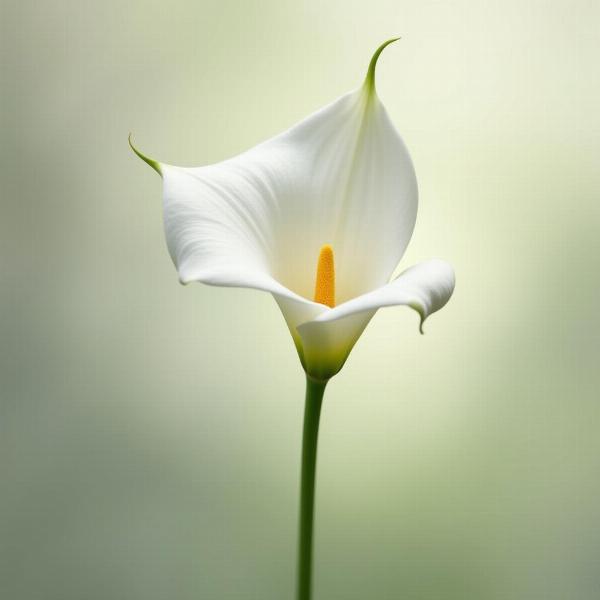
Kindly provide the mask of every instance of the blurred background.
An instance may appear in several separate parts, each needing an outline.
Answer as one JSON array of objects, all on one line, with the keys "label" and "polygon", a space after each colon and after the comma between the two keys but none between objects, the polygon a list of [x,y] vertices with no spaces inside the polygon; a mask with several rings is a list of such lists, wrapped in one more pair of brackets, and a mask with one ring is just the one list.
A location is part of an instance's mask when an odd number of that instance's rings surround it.
[{"label": "blurred background", "polygon": [[592,0],[550,1],[264,0],[3,2],[0,17],[1,160],[0,279],[0,597],[12,600],[102,600],[293,599],[298,479],[304,380],[290,336],[271,296],[251,291],[179,285],[163,241],[160,178],[128,150],[129,131],[143,151],[163,162],[195,166],[225,159],[273,135],[361,83],[373,50],[392,35],[404,38],[384,52],[378,68],[378,92],[413,155],[420,187],[420,210],[414,236],[400,268],[438,255],[455,265],[457,289],[448,306],[428,321],[425,336],[419,336],[417,315],[405,308],[380,310],[339,375],[330,383],[322,417],[317,492],[315,600],[591,600],[600,588],[600,407],[598,402],[600,322],[600,217],[598,24],[600,5]]}]

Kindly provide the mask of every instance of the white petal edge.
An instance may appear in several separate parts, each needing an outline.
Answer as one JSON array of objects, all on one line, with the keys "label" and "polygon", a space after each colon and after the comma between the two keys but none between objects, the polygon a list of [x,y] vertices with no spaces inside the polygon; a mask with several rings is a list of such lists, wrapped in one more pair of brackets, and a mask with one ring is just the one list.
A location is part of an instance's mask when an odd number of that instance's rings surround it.
[{"label": "white petal edge", "polygon": [[299,325],[297,329],[302,343],[307,372],[320,379],[328,379],[340,370],[352,348],[371,318],[379,308],[401,305],[409,306],[420,314],[420,331],[426,318],[444,306],[452,295],[455,285],[454,269],[445,261],[438,259],[431,259],[409,268],[388,284],[321,313],[310,321]]}]

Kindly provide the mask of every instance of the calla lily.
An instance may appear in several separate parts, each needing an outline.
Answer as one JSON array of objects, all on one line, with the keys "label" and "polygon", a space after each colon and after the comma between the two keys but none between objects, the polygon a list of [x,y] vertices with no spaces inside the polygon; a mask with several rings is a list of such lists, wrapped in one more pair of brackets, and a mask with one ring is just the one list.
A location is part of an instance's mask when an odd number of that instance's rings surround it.
[{"label": "calla lily", "polygon": [[411,158],[375,91],[375,70],[379,55],[391,40],[379,46],[370,63],[364,83],[358,90],[348,93],[286,131],[240,155],[217,164],[196,168],[183,168],[153,161],[131,145],[136,153],[162,176],[165,232],[168,248],[182,283],[201,282],[212,285],[254,288],[272,293],[283,313],[307,376],[302,453],[297,600],[310,600],[315,473],[319,419],[325,385],[341,368],[359,337],[379,307],[407,305],[419,313],[422,327],[426,318],[446,304],[454,289],[454,270],[438,258],[417,264],[389,281],[412,235],[417,213],[417,185]]},{"label": "calla lily", "polygon": [[[315,379],[327,380],[339,371],[367,324],[380,307],[404,304],[419,312],[421,323],[448,301],[455,285],[452,267],[441,260],[431,260],[415,265],[390,282],[390,277],[398,264],[411,237],[416,218],[418,198],[417,183],[410,156],[375,91],[375,68],[382,49],[394,40],[390,40],[375,51],[362,86],[331,103],[288,130],[231,159],[209,166],[188,169],[157,162],[132,149],[162,176],[165,232],[168,248],[182,283],[201,282],[212,285],[254,288],[272,293],[284,316],[306,373]],[[328,246],[333,256],[330,282],[320,286],[335,288],[335,296],[328,305],[315,296],[316,273],[323,247]]]}]

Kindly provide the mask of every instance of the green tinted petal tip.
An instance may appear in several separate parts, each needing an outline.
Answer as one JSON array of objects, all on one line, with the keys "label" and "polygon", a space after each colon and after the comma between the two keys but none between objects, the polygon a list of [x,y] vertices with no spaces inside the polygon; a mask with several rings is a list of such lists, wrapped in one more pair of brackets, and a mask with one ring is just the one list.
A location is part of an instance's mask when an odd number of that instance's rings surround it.
[{"label": "green tinted petal tip", "polygon": [[398,41],[401,37],[397,37],[386,41],[378,47],[373,56],[370,62],[364,84],[369,92],[374,93],[375,91],[375,72],[378,59],[384,49],[393,42]]},{"label": "green tinted petal tip", "polygon": [[423,307],[416,303],[409,303],[408,306],[417,312],[420,318],[419,329],[420,334],[424,335],[424,331],[423,326],[425,321],[427,317],[424,312]]},{"label": "green tinted petal tip", "polygon": [[145,162],[152,168],[160,175],[162,176],[162,173],[160,163],[150,158],[145,155],[134,146],[132,142],[132,134],[130,133],[128,137],[129,144],[131,148],[137,156]]}]

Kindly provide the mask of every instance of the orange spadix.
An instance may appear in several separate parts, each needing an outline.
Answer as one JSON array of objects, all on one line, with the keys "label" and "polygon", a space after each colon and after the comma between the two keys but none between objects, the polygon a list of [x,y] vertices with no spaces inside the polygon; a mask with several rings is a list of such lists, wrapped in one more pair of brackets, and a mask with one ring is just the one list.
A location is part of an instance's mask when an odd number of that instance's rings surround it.
[{"label": "orange spadix", "polygon": [[315,302],[326,305],[332,308],[335,306],[335,274],[333,248],[328,244],[321,247],[318,259],[315,285],[314,300]]}]

